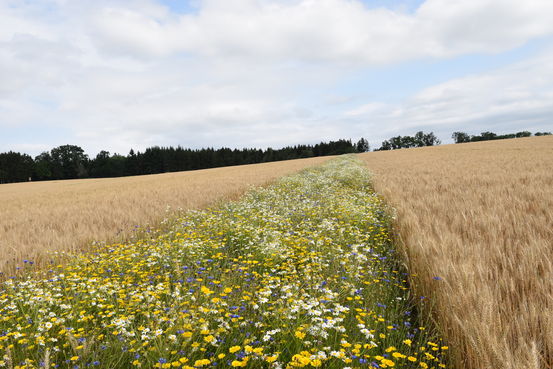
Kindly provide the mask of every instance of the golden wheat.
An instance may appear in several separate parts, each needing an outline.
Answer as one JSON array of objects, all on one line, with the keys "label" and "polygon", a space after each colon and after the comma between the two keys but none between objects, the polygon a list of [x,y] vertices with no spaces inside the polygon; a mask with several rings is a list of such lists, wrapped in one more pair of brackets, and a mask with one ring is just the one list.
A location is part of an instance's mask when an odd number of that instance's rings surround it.
[{"label": "golden wheat", "polygon": [[527,138],[360,154],[375,175],[375,186],[397,210],[398,234],[410,271],[419,275],[413,281],[413,287],[418,294],[432,296],[432,314],[452,348],[454,365],[458,368],[500,369],[519,368],[553,368],[553,137]]},{"label": "golden wheat", "polygon": [[263,185],[279,177],[325,161],[330,157],[324,157],[192,171],[120,178],[55,181],[0,185],[0,270],[8,275],[14,271],[14,267],[21,266],[24,259],[32,261],[37,265],[43,265],[47,263],[53,251],[73,251],[82,249],[95,240],[114,240],[127,237],[132,234],[135,225],[155,225],[167,216],[166,210],[189,209],[204,207],[213,203],[234,198],[252,186]]}]

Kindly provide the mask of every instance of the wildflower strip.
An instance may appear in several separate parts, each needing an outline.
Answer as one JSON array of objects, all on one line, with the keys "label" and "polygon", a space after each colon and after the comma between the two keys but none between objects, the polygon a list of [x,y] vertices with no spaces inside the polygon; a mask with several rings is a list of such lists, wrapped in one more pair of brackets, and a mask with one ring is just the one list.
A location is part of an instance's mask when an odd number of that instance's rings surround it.
[{"label": "wildflower strip", "polygon": [[400,268],[388,234],[389,219],[380,198],[372,192],[367,171],[350,156],[280,180],[272,186],[251,191],[240,200],[207,210],[190,212],[178,219],[170,231],[130,243],[106,246],[94,252],[77,256],[70,262],[43,274],[38,273],[5,282],[0,295],[0,366],[15,368],[167,368],[243,367],[248,368],[433,368],[444,367],[442,356],[447,347],[431,340],[427,330],[420,326],[409,302],[407,276]]}]

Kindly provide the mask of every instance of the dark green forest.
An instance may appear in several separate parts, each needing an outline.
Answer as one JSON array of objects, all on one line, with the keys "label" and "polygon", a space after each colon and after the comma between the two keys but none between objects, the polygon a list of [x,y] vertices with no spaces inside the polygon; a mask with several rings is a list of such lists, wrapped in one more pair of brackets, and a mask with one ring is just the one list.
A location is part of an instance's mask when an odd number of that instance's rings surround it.
[{"label": "dark green forest", "polygon": [[[367,140],[362,138],[354,144],[351,140],[342,139],[310,145],[289,146],[279,149],[247,149],[214,148],[191,149],[180,147],[150,147],[143,152],[131,150],[127,156],[102,150],[93,158],[89,157],[80,146],[72,145],[63,145],[42,153],[34,158],[29,155],[11,151],[0,153],[0,183],[68,179],[116,177],[182,171],[228,166],[259,163],[312,157],[367,152],[370,148]],[[427,133],[420,131],[412,136],[396,136],[384,141],[376,151],[439,145],[440,141],[433,132]],[[464,132],[455,132],[451,135],[455,143],[460,143],[526,137],[533,136],[529,131],[500,135],[487,131],[477,135],[470,135]],[[534,136],[551,135],[551,132],[535,132]]]},{"label": "dark green forest", "polygon": [[80,146],[72,145],[63,145],[42,153],[34,158],[26,154],[11,151],[0,154],[0,183],[86,178],[116,177],[193,170],[227,166],[258,163],[350,153],[356,153],[369,151],[368,141],[363,138],[356,143],[343,139],[311,145],[302,145],[290,146],[279,149],[241,149],[219,148],[186,149],[181,147],[154,147],[148,148],[143,152],[131,150],[128,155],[111,154],[106,151],[102,151],[93,158],[89,157]]}]

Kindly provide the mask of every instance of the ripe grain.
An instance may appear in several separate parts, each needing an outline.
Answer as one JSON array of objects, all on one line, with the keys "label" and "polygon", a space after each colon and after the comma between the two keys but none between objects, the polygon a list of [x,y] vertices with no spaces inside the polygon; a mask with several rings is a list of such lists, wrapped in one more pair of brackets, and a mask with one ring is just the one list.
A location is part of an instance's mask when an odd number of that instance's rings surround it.
[{"label": "ripe grain", "polygon": [[452,349],[456,368],[480,369],[499,368],[553,368],[553,136],[494,141],[361,154],[360,156],[375,175],[375,187],[397,210],[398,238],[403,247],[409,270],[419,276],[411,281],[416,293],[433,298],[432,313]]},{"label": "ripe grain", "polygon": [[181,172],[129,177],[20,183],[0,185],[0,265],[0,272],[10,275],[27,260],[32,261],[35,267],[49,263],[53,252],[71,252],[85,249],[94,241],[114,242],[131,236],[135,226],[155,226],[172,211],[201,208],[218,202],[236,198],[250,187],[264,185],[277,178],[326,161],[331,157],[313,158]]}]

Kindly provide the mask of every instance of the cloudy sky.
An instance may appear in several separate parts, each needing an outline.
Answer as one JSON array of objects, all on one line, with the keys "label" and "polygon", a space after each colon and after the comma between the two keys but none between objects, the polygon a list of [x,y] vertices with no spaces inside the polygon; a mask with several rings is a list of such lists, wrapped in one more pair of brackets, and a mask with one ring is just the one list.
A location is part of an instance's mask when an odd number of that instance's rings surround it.
[{"label": "cloudy sky", "polygon": [[366,137],[374,148],[390,136],[412,134],[419,130],[434,131],[446,144],[456,129],[475,134],[488,129],[498,133],[553,130],[553,0],[121,0],[0,0],[0,152],[14,150],[34,155],[62,144],[77,144],[93,157],[101,149],[125,154],[132,148],[141,150],[153,145],[195,147],[274,147],[342,138]]}]

